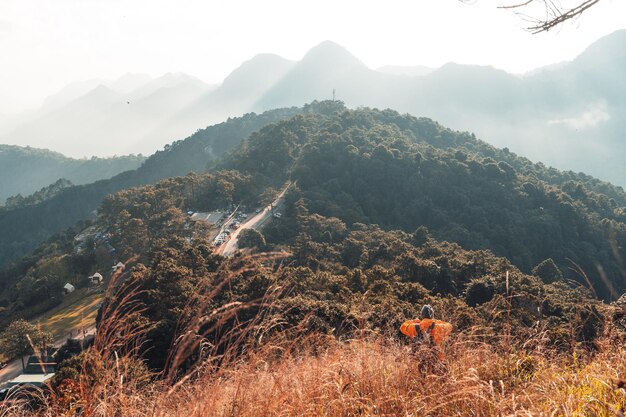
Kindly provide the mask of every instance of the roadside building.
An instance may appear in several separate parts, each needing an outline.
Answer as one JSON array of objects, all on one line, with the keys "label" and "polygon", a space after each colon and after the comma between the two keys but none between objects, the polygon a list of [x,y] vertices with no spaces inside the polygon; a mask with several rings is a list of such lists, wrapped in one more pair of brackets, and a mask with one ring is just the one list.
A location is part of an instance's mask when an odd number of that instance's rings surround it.
[{"label": "roadside building", "polygon": [[49,373],[45,374],[23,374],[7,382],[2,388],[9,388],[17,386],[26,386],[28,385],[36,387],[41,387],[56,374],[54,373]]},{"label": "roadside building", "polygon": [[103,276],[99,273],[97,272],[87,278],[89,279],[91,284],[95,285],[99,285],[103,280]]},{"label": "roadside building", "polygon": [[224,213],[217,211],[207,213],[205,212],[197,212],[190,216],[191,220],[196,221],[202,221],[208,224],[213,227],[217,225],[220,220],[224,217]]},{"label": "roadside building", "polygon": [[68,294],[73,292],[75,291],[75,287],[71,284],[70,283],[66,283],[63,288],[63,290],[64,294]]},{"label": "roadside building", "polygon": [[125,268],[125,264],[121,263],[123,262],[119,262],[111,267],[113,272],[117,272],[119,270],[123,270]]}]

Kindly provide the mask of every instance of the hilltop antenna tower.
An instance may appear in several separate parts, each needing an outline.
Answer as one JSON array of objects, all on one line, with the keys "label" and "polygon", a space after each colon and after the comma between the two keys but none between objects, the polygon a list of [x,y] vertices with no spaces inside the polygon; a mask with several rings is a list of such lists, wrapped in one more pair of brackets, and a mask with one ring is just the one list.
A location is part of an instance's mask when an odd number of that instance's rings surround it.
[{"label": "hilltop antenna tower", "polygon": [[332,95],[333,95],[333,99],[332,99],[334,103],[336,94],[335,88],[333,88]]}]

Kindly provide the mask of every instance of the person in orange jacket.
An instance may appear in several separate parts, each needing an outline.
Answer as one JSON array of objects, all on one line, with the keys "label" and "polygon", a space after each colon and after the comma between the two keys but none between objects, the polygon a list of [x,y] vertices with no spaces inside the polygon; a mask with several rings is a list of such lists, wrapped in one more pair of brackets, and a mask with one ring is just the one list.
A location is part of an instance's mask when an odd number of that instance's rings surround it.
[{"label": "person in orange jacket", "polygon": [[443,354],[439,348],[452,331],[452,325],[445,321],[433,319],[434,311],[430,305],[424,305],[420,312],[421,319],[417,319],[405,321],[400,327],[400,331],[407,336],[418,341],[422,341],[437,347],[438,355],[439,359],[443,360]]}]

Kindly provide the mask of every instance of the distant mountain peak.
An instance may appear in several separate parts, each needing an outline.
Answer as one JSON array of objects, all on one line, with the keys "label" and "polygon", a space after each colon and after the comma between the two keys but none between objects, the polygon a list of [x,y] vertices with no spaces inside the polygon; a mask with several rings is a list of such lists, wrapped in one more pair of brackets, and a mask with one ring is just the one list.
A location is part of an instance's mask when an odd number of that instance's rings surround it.
[{"label": "distant mountain peak", "polygon": [[245,63],[260,62],[271,62],[284,61],[288,61],[287,59],[280,56],[276,54],[270,53],[259,53],[261,54],[257,54],[250,59],[244,62]]},{"label": "distant mountain peak", "polygon": [[347,66],[364,66],[366,65],[351,53],[344,47],[332,41],[326,40],[310,49],[303,58],[300,63],[304,65],[311,63],[318,63],[322,61],[336,65]]},{"label": "distant mountain peak", "polygon": [[234,70],[231,73],[227,78],[234,74],[249,71],[254,71],[261,67],[269,67],[280,66],[288,64],[293,64],[294,62],[275,54],[267,53],[262,53],[254,56],[250,59],[245,61],[238,67]]},{"label": "distant mountain peak", "polygon": [[[575,58],[574,62],[586,62],[593,66],[598,66],[605,65],[610,62],[626,62],[626,29],[622,29],[613,32],[597,40],[587,47],[579,56]],[[594,62],[598,60],[599,62]]]},{"label": "distant mountain peak", "polygon": [[279,80],[280,76],[275,77],[269,75],[274,74],[284,74],[288,69],[294,65],[294,62],[274,54],[265,53],[255,55],[254,57],[244,62],[227,76],[222,83],[222,88],[226,88],[245,89],[250,87],[257,82],[258,77],[267,78],[275,78]]},{"label": "distant mountain peak", "polygon": [[100,84],[76,100],[79,101],[98,99],[115,100],[119,99],[120,94],[111,88],[103,84]]},{"label": "distant mountain peak", "polygon": [[151,81],[153,79],[146,74],[134,73],[127,73],[113,81],[107,82],[106,85],[119,93],[125,94]]},{"label": "distant mountain peak", "polygon": [[188,74],[181,72],[168,72],[157,78],[157,80],[176,80],[174,81],[181,80],[198,80],[197,78]]}]

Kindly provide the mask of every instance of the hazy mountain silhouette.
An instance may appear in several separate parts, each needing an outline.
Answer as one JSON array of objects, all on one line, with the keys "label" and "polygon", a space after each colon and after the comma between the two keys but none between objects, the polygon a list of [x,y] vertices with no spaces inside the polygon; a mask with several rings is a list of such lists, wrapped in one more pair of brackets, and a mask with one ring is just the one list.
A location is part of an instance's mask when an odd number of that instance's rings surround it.
[{"label": "hazy mountain silhouette", "polygon": [[490,67],[449,63],[433,71],[419,67],[386,67],[373,71],[340,45],[327,41],[313,48],[298,63],[269,54],[257,55],[233,71],[218,87],[211,89],[200,81],[183,75],[169,75],[149,82],[129,93],[120,93],[110,85],[97,87],[52,112],[23,125],[12,133],[0,136],[0,142],[27,144],[59,150],[71,155],[108,155],[135,152],[151,153],[165,144],[186,136],[205,126],[253,111],[257,112],[280,107],[299,106],[303,103],[335,97],[350,107],[365,106],[396,109],[400,111],[432,118],[455,129],[471,131],[488,142],[559,168],[586,172],[621,185],[626,185],[626,166],[623,162],[626,144],[622,137],[626,127],[626,120],[621,117],[626,107],[626,29],[598,40],[572,61],[538,69],[520,76]]},{"label": "hazy mountain silhouette", "polygon": [[333,95],[333,89],[337,88],[342,97],[352,97],[358,101],[361,97],[369,96],[374,98],[379,87],[387,76],[369,69],[359,60],[342,47],[330,41],[326,41],[311,49],[302,60],[293,66],[288,73],[256,102],[255,106],[257,110],[298,105],[303,103],[302,97],[311,97],[315,99],[331,99]]},{"label": "hazy mountain silhouette", "polygon": [[[113,82],[104,82],[92,87],[98,80],[93,80],[69,86],[47,100],[40,110],[10,133],[6,133],[0,138],[0,142],[21,144],[58,151],[68,155],[78,157],[96,155],[119,155],[131,153],[152,153],[156,148],[186,135],[188,129],[170,126],[166,129],[154,130],[163,121],[187,106],[203,94],[210,91],[212,87],[195,78],[182,74],[167,74],[156,79],[152,79],[141,76],[127,75]],[[150,136],[150,146],[143,146],[145,136]]]},{"label": "hazy mountain silhouette", "polygon": [[626,185],[626,165],[623,161],[626,150],[626,142],[622,138],[626,123],[622,116],[626,103],[626,29],[601,39],[590,46],[575,60],[519,76],[487,66],[448,64],[423,76],[411,77],[370,70],[344,48],[331,42],[325,42],[314,48],[256,103],[255,110],[294,105],[312,100],[329,98],[335,89],[337,99],[344,101],[349,107],[366,106],[395,109],[432,118],[456,129],[472,131],[485,140],[499,147],[507,147],[518,153],[560,168],[586,172],[622,186]]},{"label": "hazy mountain silhouette", "polygon": [[[159,125],[157,130],[166,129],[170,126],[184,126],[189,134],[208,125],[226,120],[230,117],[236,117],[252,110],[257,99],[272,87],[293,67],[294,62],[272,54],[260,54],[245,62],[231,73],[220,86],[199,96],[195,101]],[[146,137],[146,141],[150,141],[151,137]]]},{"label": "hazy mountain silhouette", "polygon": [[88,93],[92,90],[101,85],[105,86],[119,93],[127,93],[132,91],[151,81],[153,79],[145,74],[134,74],[128,73],[119,78],[114,80],[92,79],[80,82],[75,82],[66,86],[56,93],[46,98],[43,103],[39,111],[49,111],[67,104],[72,101]]}]

